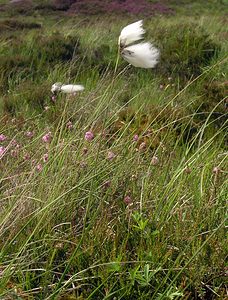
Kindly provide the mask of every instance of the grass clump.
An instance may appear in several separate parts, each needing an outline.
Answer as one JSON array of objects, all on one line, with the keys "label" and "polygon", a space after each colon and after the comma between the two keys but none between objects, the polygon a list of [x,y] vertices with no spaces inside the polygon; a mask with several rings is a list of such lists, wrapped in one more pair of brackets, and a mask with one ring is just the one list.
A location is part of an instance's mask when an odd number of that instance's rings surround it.
[{"label": "grass clump", "polygon": [[45,61],[46,63],[61,62],[65,62],[70,60],[73,59],[78,56],[80,47],[79,40],[79,38],[74,36],[70,36],[64,37],[61,33],[57,32],[48,37],[43,35],[41,36],[35,36],[34,40],[31,42],[38,45],[38,47],[35,51],[38,49],[38,53],[34,52],[32,55],[42,61]]},{"label": "grass clump", "polygon": [[18,20],[7,19],[0,22],[0,34],[5,32],[8,31],[22,30],[27,29],[39,29],[42,27],[41,24],[33,22],[25,22]]},{"label": "grass clump", "polygon": [[[182,83],[194,78],[195,78],[201,74],[204,67],[209,65],[212,60],[217,57],[220,50],[220,45],[211,40],[210,36],[201,28],[197,28],[197,25],[193,24],[189,24],[179,25],[170,27],[170,29],[163,29],[158,33],[157,33],[161,40],[164,41],[161,52],[162,58],[162,62],[160,66],[161,73],[168,77],[171,73],[175,77]],[[175,31],[175,35],[171,34]]]},{"label": "grass clump", "polygon": [[3,97],[3,108],[6,113],[8,113],[12,116],[16,116],[17,114],[22,108],[29,113],[33,113],[39,111],[43,111],[45,106],[49,104],[50,102],[50,96],[47,92],[49,85],[44,83],[44,84],[38,86],[33,83],[34,82],[29,81],[25,81],[18,86],[17,89],[14,90],[15,94],[13,93],[9,93]]},{"label": "grass clump", "polygon": [[12,82],[15,84],[19,84],[23,81],[36,78],[50,74],[50,70],[54,68],[57,63],[66,63],[71,60],[77,60],[81,51],[79,43],[79,38],[75,36],[68,36],[66,37],[57,32],[56,32],[49,36],[42,34],[28,35],[23,38],[18,38],[17,36],[13,36],[8,39],[2,50],[2,58],[0,62],[1,77],[0,82],[0,88],[5,92],[8,90]]}]

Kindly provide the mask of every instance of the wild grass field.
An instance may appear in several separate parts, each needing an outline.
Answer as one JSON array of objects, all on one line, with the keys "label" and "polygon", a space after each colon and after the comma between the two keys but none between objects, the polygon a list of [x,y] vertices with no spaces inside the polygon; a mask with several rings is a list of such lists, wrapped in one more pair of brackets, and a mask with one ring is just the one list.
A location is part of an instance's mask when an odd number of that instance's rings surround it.
[{"label": "wild grass field", "polygon": [[[137,1],[117,5],[118,12],[110,12],[110,5],[99,6],[108,1],[21,1],[0,2],[0,238],[0,299],[47,299],[68,300],[101,299],[120,300],[225,299],[227,295],[226,277],[227,273],[226,255],[227,251],[226,229],[227,195],[227,36],[227,1],[149,1],[138,11]],[[123,26],[143,18],[146,38],[161,50],[160,63],[153,69],[136,69],[118,56],[118,37]],[[85,90],[74,95],[51,95],[51,87],[54,82],[84,84]]]}]

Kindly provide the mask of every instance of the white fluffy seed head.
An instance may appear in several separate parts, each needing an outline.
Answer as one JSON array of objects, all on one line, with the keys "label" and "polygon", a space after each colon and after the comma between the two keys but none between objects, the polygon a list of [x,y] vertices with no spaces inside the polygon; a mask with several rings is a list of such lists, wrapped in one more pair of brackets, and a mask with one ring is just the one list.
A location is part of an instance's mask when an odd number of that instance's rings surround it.
[{"label": "white fluffy seed head", "polygon": [[58,92],[62,91],[61,90],[62,83],[58,82],[56,84],[55,82],[52,86],[51,91],[53,93]]},{"label": "white fluffy seed head", "polygon": [[84,86],[83,85],[79,85],[69,84],[67,85],[63,85],[61,86],[61,90],[63,93],[67,93],[71,94],[79,91],[83,91],[84,90]]},{"label": "white fluffy seed head", "polygon": [[148,42],[144,42],[146,43],[141,43],[129,46],[125,48],[121,51],[121,53],[124,59],[132,65],[136,67],[147,68],[154,68],[158,62],[159,60],[160,54],[159,50],[150,43]]},{"label": "white fluffy seed head", "polygon": [[145,31],[142,26],[143,26],[143,21],[141,20],[130,24],[123,28],[120,34],[118,43],[121,49],[122,48],[123,48],[134,42],[138,41],[142,39],[145,32]]},{"label": "white fluffy seed head", "polygon": [[76,92],[84,90],[84,86],[82,85],[70,84],[66,85],[59,82],[54,84],[53,83],[51,90],[52,93],[62,92],[65,93],[72,94]]}]

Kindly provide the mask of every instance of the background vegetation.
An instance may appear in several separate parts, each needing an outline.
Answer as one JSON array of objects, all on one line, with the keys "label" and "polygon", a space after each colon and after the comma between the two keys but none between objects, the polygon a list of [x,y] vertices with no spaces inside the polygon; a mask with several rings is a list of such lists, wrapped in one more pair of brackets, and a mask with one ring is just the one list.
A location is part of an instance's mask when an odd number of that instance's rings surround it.
[{"label": "background vegetation", "polygon": [[[226,249],[225,231],[226,227],[227,123],[227,22],[226,15],[227,1],[179,1],[146,1],[139,7],[135,1],[1,1],[0,10],[0,252],[0,299],[149,299],[225,299]],[[114,70],[117,58],[117,42],[121,27],[141,18],[145,19],[146,37],[161,49],[161,61],[154,70],[136,69],[120,59],[116,74]],[[51,95],[51,85],[56,82],[84,84],[85,91],[70,96],[59,94],[56,98]]]}]

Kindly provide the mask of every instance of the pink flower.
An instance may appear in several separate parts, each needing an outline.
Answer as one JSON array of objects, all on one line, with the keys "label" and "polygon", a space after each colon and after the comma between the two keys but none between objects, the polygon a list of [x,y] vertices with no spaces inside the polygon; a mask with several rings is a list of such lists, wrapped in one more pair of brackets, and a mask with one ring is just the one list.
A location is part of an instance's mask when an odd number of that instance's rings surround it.
[{"label": "pink flower", "polygon": [[48,161],[48,157],[49,157],[48,153],[45,153],[43,156],[43,161],[46,163]]},{"label": "pink flower", "polygon": [[29,138],[32,138],[34,135],[34,133],[30,131],[26,131],[28,132],[25,132],[25,136]]},{"label": "pink flower", "polygon": [[2,157],[6,150],[6,148],[2,146],[0,146],[0,159]]},{"label": "pink flower", "polygon": [[109,160],[111,160],[115,158],[116,156],[116,154],[114,152],[110,151],[108,151],[107,158]]},{"label": "pink flower", "polygon": [[51,98],[52,102],[54,102],[55,103],[57,98],[56,95],[52,95]]},{"label": "pink flower", "polygon": [[94,139],[94,135],[92,131],[89,131],[85,133],[85,139],[88,141],[92,141]]},{"label": "pink flower", "polygon": [[140,137],[136,134],[135,136],[134,134],[133,141],[137,142],[139,138]]},{"label": "pink flower", "polygon": [[151,160],[151,165],[155,166],[159,164],[159,160],[157,156],[153,156]]},{"label": "pink flower", "polygon": [[6,140],[7,139],[5,135],[4,134],[0,134],[0,142],[2,142]]},{"label": "pink flower", "polygon": [[28,154],[27,152],[24,156],[24,160],[29,160],[30,158],[29,152]]},{"label": "pink flower", "polygon": [[43,164],[39,164],[36,166],[36,170],[39,172],[41,172],[43,168],[42,165]]},{"label": "pink flower", "polygon": [[69,121],[66,125],[66,126],[68,130],[72,130],[73,129],[73,125],[71,121]]},{"label": "pink flower", "polygon": [[49,132],[42,137],[42,141],[46,143],[50,143],[51,139],[51,132]]},{"label": "pink flower", "polygon": [[132,203],[132,200],[130,196],[125,196],[124,199],[124,203],[128,205]]}]

